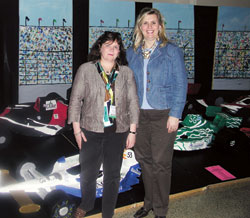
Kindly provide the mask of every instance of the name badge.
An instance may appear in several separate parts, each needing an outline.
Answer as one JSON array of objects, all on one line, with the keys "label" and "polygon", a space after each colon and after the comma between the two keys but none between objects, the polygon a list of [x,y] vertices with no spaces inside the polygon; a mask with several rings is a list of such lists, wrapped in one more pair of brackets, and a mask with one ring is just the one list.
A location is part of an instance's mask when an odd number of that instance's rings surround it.
[{"label": "name badge", "polygon": [[107,102],[104,102],[104,118],[103,116],[104,127],[108,127],[112,125],[110,122],[108,112]]},{"label": "name badge", "polygon": [[114,105],[110,105],[109,117],[112,118],[116,118],[116,107]]}]

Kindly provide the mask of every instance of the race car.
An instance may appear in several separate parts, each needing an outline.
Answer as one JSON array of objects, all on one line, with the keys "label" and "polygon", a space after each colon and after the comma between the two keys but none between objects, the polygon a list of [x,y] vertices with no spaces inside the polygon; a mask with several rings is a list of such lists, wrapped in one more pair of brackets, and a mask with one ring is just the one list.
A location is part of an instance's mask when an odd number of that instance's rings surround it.
[{"label": "race car", "polygon": [[[79,165],[79,154],[68,157],[62,157],[56,161],[52,170],[48,175],[44,175],[37,171],[34,163],[27,162],[21,166],[19,172],[24,181],[0,186],[0,193],[10,193],[12,194],[18,191],[22,191],[26,193],[36,193],[42,199],[49,209],[49,216],[53,218],[58,218],[62,217],[67,218],[71,217],[75,207],[75,202],[72,196],[81,197],[80,180],[79,172],[76,174],[74,169]],[[124,151],[123,160],[121,170],[119,193],[127,191],[131,189],[131,186],[139,183],[140,169],[139,165],[135,158],[133,150],[129,149]],[[96,197],[98,198],[102,197],[103,185],[103,178],[102,167],[101,167],[96,187]],[[26,211],[25,208],[27,205],[21,203],[19,211]],[[0,175],[0,181],[4,181],[4,175],[3,170]],[[34,204],[36,211],[38,206]]]},{"label": "race car", "polygon": [[245,108],[249,108],[250,110],[250,95],[246,96],[244,96],[231,103],[225,103],[221,104],[221,107],[225,107],[226,108],[232,113],[236,114],[240,109]]},{"label": "race car", "polygon": [[5,108],[0,114],[0,149],[4,148],[11,144],[12,134],[18,134],[27,136],[38,137],[51,136],[59,134],[63,131],[72,128],[66,123],[67,117],[67,112],[68,106],[66,100],[56,93],[50,93],[44,97],[37,97],[36,101],[32,103],[28,103],[12,105]]}]

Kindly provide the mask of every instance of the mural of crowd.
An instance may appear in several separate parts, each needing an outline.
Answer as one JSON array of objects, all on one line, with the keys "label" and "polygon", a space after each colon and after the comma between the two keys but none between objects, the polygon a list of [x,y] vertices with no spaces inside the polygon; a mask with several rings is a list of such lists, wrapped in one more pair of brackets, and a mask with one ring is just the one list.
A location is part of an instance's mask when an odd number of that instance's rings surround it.
[{"label": "mural of crowd", "polygon": [[52,27],[28,26],[20,26],[19,47],[19,85],[49,84],[72,84],[72,27],[63,27],[65,26],[58,27],[50,26]]},{"label": "mural of crowd", "polygon": [[[19,85],[48,84],[72,84],[72,27],[56,27],[24,26],[20,26],[20,34],[19,65]],[[214,78],[250,78],[250,50],[249,45],[250,41],[250,32],[234,32],[218,31],[217,34],[214,70]],[[188,29],[168,29],[166,30],[169,40],[175,43],[183,49],[186,67],[189,79],[194,79],[194,30]],[[89,32],[89,48],[91,48],[96,39],[105,31],[115,31],[121,33],[125,47],[126,48],[130,47],[132,44],[133,27],[111,27],[99,26],[97,27],[90,27]]]},{"label": "mural of crowd", "polygon": [[[58,27],[50,26],[52,27],[30,26],[20,26],[19,51],[19,85],[50,84],[68,84],[72,83],[72,27]],[[167,31],[169,39],[183,48],[185,56],[185,61],[189,79],[194,77],[194,47],[193,30],[178,30],[174,29]],[[114,27],[90,27],[89,36],[89,47],[91,48],[96,39],[105,31],[115,31],[121,33],[125,47],[126,49],[132,45],[132,40],[133,28],[129,27],[124,28]]]},{"label": "mural of crowd", "polygon": [[250,41],[250,32],[248,31],[219,31],[217,32],[216,49],[214,69],[214,78],[250,78],[250,49],[249,45]]},{"label": "mural of crowd", "polygon": [[[194,78],[194,30],[178,29],[168,29],[166,30],[168,38],[168,39],[176,44],[180,47],[183,48],[186,67],[188,74],[188,78],[190,79]],[[108,31],[113,31],[121,33],[121,34],[125,48],[131,47],[132,43],[133,28],[127,27],[109,27],[101,26],[99,27],[90,27],[89,36],[89,48],[91,48],[93,44],[96,40],[103,32]]]}]

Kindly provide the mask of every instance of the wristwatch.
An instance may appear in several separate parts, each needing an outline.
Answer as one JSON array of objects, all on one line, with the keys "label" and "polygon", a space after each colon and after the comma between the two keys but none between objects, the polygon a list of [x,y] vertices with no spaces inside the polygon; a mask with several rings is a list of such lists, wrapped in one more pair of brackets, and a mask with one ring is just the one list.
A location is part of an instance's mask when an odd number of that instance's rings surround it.
[{"label": "wristwatch", "polygon": [[135,135],[137,134],[137,132],[131,131],[128,132]]}]

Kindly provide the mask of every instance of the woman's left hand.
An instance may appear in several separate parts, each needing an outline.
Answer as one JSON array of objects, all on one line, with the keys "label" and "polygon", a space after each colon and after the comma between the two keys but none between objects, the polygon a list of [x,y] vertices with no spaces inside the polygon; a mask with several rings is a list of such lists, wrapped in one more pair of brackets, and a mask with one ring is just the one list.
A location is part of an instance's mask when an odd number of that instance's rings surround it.
[{"label": "woman's left hand", "polygon": [[129,133],[127,137],[126,144],[126,149],[130,149],[130,148],[134,147],[136,140],[136,134]]},{"label": "woman's left hand", "polygon": [[167,124],[166,128],[168,129],[168,133],[171,133],[177,131],[179,124],[179,119],[175,117],[169,116],[167,123]]}]

